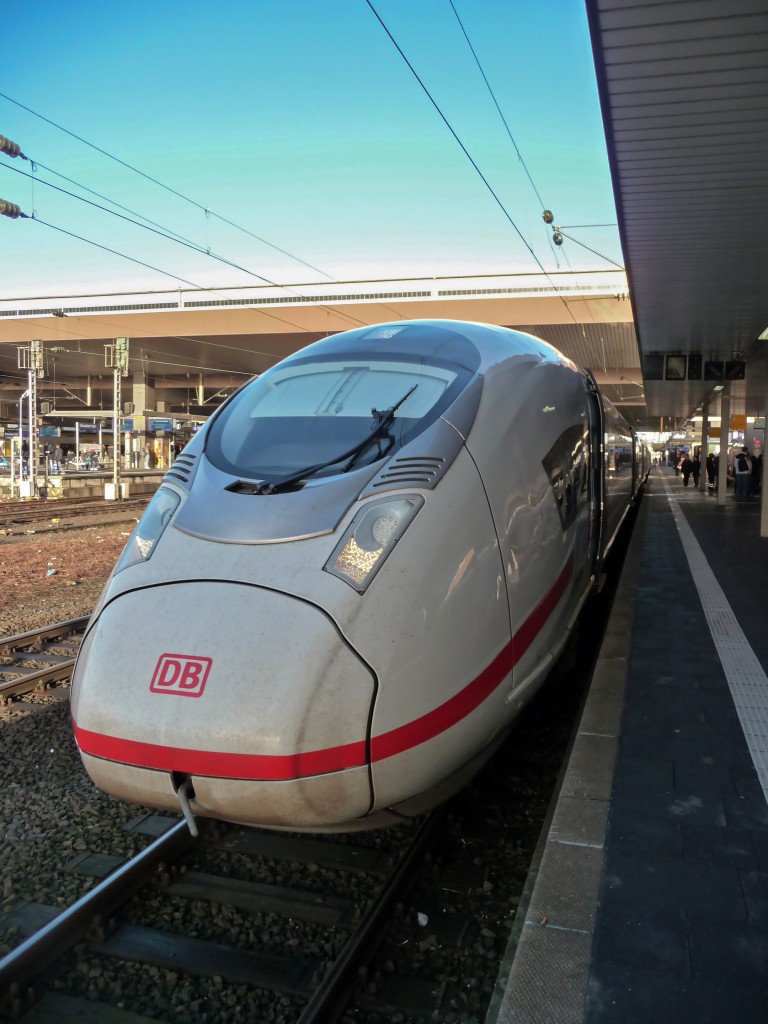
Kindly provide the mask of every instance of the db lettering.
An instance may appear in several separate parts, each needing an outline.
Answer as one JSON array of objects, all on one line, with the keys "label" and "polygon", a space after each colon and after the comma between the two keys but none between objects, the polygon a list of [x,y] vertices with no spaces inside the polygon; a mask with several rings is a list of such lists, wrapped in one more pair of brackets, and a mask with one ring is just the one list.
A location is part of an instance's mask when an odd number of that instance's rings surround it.
[{"label": "db lettering", "polygon": [[191,697],[200,697],[204,689],[213,660],[206,657],[197,657],[173,654],[163,654],[157,662],[150,686],[151,692],[172,694]]}]

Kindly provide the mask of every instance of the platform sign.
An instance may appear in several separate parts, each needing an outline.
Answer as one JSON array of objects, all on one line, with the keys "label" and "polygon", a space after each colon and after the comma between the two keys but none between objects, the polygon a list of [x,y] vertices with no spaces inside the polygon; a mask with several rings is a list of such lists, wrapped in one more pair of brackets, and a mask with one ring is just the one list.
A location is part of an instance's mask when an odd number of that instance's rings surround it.
[{"label": "platform sign", "polygon": [[39,427],[38,434],[39,438],[46,437],[61,437],[61,428],[55,425],[44,425]]},{"label": "platform sign", "polygon": [[133,418],[126,418],[121,422],[120,427],[120,431],[123,433],[129,433],[133,431]]},{"label": "platform sign", "polygon": [[4,427],[3,436],[6,440],[18,437],[19,435],[19,425],[8,425]]},{"label": "platform sign", "polygon": [[149,418],[149,425],[148,429],[155,432],[160,431],[171,431],[173,428],[173,421],[169,418]]},{"label": "platform sign", "polygon": [[79,434],[97,434],[99,430],[99,425],[95,422],[78,422]]},{"label": "platform sign", "polygon": [[686,380],[686,356],[677,354],[666,355],[666,369],[665,380]]}]

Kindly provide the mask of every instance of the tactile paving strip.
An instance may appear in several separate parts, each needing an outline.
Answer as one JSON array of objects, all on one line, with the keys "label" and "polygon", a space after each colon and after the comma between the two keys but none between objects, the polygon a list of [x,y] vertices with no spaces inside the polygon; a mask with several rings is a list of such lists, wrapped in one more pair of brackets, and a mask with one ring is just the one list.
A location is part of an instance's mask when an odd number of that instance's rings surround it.
[{"label": "tactile paving strip", "polygon": [[713,640],[725,674],[763,792],[768,802],[768,679],[741,628],[677,500],[664,479],[664,484],[673,515]]}]

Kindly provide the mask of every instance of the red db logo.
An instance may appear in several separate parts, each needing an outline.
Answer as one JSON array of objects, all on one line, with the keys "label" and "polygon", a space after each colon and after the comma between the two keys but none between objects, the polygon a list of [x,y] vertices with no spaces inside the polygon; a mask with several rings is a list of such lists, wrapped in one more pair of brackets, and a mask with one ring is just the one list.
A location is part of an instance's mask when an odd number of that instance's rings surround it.
[{"label": "red db logo", "polygon": [[191,697],[200,697],[204,689],[213,660],[206,657],[196,657],[173,654],[163,654],[158,660],[150,686],[151,692],[173,694]]}]

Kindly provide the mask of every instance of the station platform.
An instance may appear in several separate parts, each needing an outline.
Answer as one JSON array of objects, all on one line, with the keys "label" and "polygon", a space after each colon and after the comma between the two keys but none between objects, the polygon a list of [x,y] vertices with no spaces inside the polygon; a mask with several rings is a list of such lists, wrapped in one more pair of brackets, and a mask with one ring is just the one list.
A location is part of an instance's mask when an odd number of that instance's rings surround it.
[{"label": "station platform", "polygon": [[500,1024],[764,1024],[768,1019],[768,799],[768,538],[759,537],[760,501],[737,502],[731,489],[723,506],[708,492],[685,487],[671,469],[656,466],[649,477],[596,670],[550,824],[540,844],[538,867],[530,874],[528,907],[517,923],[486,1022]]},{"label": "station platform", "polygon": [[[105,470],[68,472],[61,474],[39,474],[37,481],[38,496],[50,499],[63,498],[105,498],[105,485],[111,484],[113,480],[112,469]],[[120,478],[124,491],[124,495],[134,497],[153,494],[159,486],[167,469],[148,470],[121,470]],[[10,475],[6,474],[0,477],[0,499],[11,499],[18,496],[18,480],[12,489]]]}]

